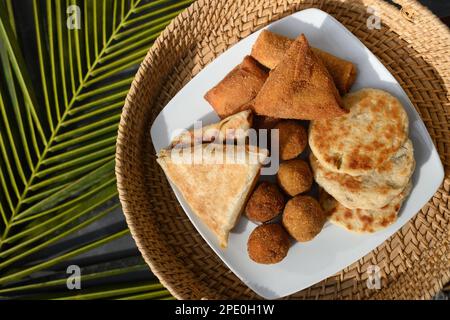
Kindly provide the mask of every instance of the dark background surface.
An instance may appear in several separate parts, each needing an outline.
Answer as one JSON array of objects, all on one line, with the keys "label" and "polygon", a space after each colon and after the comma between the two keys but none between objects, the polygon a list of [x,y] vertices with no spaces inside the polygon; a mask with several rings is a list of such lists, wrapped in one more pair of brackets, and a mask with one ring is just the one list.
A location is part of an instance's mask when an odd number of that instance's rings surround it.
[{"label": "dark background surface", "polygon": [[[70,261],[66,261],[64,265],[76,264],[86,268],[93,272],[113,268],[132,265],[136,265],[136,263],[143,263],[142,259],[131,236],[127,235],[103,246],[76,257]],[[74,242],[84,241],[98,236],[103,234],[107,235],[116,230],[121,230],[126,224],[122,211],[118,209],[105,217],[43,251],[39,255],[43,257],[52,252],[62,251],[68,245]],[[426,6],[444,21],[449,27],[450,23],[450,0],[420,0],[420,2]],[[123,281],[136,281],[156,279],[146,268],[124,276],[117,276],[111,279],[102,280],[97,284],[110,283],[115,283]],[[14,4],[20,6],[30,6],[29,0],[21,0]],[[442,299],[449,299],[445,294],[441,293],[435,298]],[[21,25],[20,28],[25,31],[32,26]],[[55,266],[54,271],[59,271],[65,266]],[[39,78],[37,73],[31,76]],[[35,276],[43,276],[41,273]],[[30,30],[30,35],[34,34]],[[40,257],[32,257],[36,259]]]},{"label": "dark background surface", "polygon": [[450,1],[448,0],[419,0],[419,2],[426,6],[436,15],[440,17],[449,17],[450,15]]}]

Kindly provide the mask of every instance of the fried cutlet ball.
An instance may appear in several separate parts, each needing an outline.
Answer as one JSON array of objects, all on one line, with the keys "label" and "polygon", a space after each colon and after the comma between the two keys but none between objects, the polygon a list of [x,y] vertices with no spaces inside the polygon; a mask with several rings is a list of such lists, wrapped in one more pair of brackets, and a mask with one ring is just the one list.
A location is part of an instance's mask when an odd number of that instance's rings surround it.
[{"label": "fried cutlet ball", "polygon": [[249,257],[255,262],[263,264],[272,264],[280,262],[286,256],[290,246],[289,236],[282,226],[278,224],[264,224],[255,228],[249,237],[247,247]]},{"label": "fried cutlet ball", "polygon": [[246,214],[249,219],[256,222],[266,222],[273,219],[281,213],[284,207],[285,201],[284,196],[281,191],[277,185],[269,182],[264,181],[258,186],[250,197],[249,201],[247,203],[245,211]]},{"label": "fried cutlet ball", "polygon": [[296,196],[288,201],[283,212],[282,223],[289,234],[295,239],[300,242],[304,242],[309,241],[315,237],[322,230],[327,218],[325,214],[317,200],[309,196]]},{"label": "fried cutlet ball", "polygon": [[306,129],[300,124],[296,121],[292,120],[283,120],[276,124],[273,129],[279,129],[279,152],[281,160],[288,160],[293,159],[303,152],[306,147],[308,139]]},{"label": "fried cutlet ball", "polygon": [[313,181],[313,175],[307,162],[303,160],[299,159],[294,159],[281,163],[277,175],[277,180],[279,185],[287,194],[291,196],[295,196],[299,194],[307,191],[311,188]]}]

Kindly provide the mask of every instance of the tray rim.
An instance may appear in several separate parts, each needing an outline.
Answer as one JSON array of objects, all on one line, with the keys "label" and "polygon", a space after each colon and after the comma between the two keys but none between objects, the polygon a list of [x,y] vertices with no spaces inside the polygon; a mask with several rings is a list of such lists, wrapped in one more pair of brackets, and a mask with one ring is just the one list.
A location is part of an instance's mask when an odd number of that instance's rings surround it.
[{"label": "tray rim", "polygon": [[[421,137],[425,138],[435,154],[439,154],[423,121],[420,115],[404,90],[400,84],[391,73],[371,50],[364,45],[361,40],[352,33],[341,23],[331,15],[324,11],[316,8],[307,8],[293,13],[280,19],[268,24],[249,35],[230,47],[214,59],[206,66],[182,88],[178,91],[160,112],[154,120],[150,129],[152,142],[156,152],[163,147],[156,147],[159,143],[155,144],[154,135],[154,131],[155,125],[163,115],[163,111],[181,94],[184,89],[194,78],[198,76],[210,67],[212,62],[220,58],[222,54],[229,50],[242,41],[246,40],[248,36],[252,35],[270,27],[283,22],[283,20],[301,14],[315,13],[331,19],[335,23],[346,33],[352,37],[353,41],[370,53],[371,57],[375,59],[377,64],[394,79],[396,85],[402,92],[405,98],[411,107],[411,110],[416,116],[420,120],[420,124],[426,135]],[[172,191],[174,192],[178,202],[194,227],[208,245],[227,267],[230,270],[249,288],[262,297],[269,299],[276,299],[291,295],[308,287],[301,287],[300,289],[280,295],[268,295],[259,289],[239,273],[222,254],[219,248],[213,244],[214,241],[207,237],[204,231],[200,231],[198,225],[198,221],[194,221],[195,218],[190,214],[180,199],[181,195],[174,185],[169,181]],[[384,239],[381,243],[379,243],[369,250],[365,250],[363,254],[359,254],[360,257],[346,264],[341,270],[354,263],[374,250],[402,228],[406,224],[418,213],[416,212],[401,225],[388,235]],[[444,168],[442,162],[438,156],[436,165],[438,166],[438,177],[435,189],[430,197],[421,207],[427,203],[438,190],[441,185],[445,177]],[[319,282],[333,275],[329,274],[317,282]],[[410,200],[409,195],[405,202]]]}]

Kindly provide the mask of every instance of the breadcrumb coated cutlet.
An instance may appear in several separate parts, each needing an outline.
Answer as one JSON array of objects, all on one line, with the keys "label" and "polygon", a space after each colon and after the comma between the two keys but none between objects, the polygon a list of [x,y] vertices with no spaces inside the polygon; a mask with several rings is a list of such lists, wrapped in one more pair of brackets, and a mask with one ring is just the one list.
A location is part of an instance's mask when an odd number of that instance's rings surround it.
[{"label": "breadcrumb coated cutlet", "polygon": [[273,219],[281,213],[284,207],[285,201],[284,196],[278,186],[270,182],[264,181],[258,185],[247,203],[245,212],[248,218],[253,221],[258,222],[266,222]]},{"label": "breadcrumb coated cutlet", "polygon": [[289,234],[296,240],[300,242],[304,242],[312,240],[322,229],[327,219],[327,217],[317,200],[310,196],[296,196],[287,202],[283,213],[282,222],[283,225]]},{"label": "breadcrumb coated cutlet", "polygon": [[295,196],[299,194],[307,191],[311,188],[313,181],[313,175],[310,168],[308,163],[306,161],[299,159],[295,159],[287,161],[281,163],[277,175],[277,180],[279,185],[287,194],[291,196]]},{"label": "breadcrumb coated cutlet", "polygon": [[279,144],[280,160],[287,160],[294,159],[304,151],[307,145],[308,139],[306,130],[301,124],[294,120],[283,120],[276,124],[274,128],[279,130]]},{"label": "breadcrumb coated cutlet", "polygon": [[282,226],[278,224],[264,224],[255,228],[249,237],[247,246],[249,257],[255,262],[263,264],[273,264],[282,261],[287,255],[290,245],[289,236]]}]

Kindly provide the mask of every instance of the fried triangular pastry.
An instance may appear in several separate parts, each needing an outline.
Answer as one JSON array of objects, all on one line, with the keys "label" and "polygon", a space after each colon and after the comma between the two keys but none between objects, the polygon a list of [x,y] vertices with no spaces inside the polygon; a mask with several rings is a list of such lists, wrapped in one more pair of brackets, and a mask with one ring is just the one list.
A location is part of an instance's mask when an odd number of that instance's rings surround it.
[{"label": "fried triangular pastry", "polygon": [[292,44],[279,64],[270,73],[268,78],[255,99],[252,105],[256,114],[278,118],[312,120],[325,119],[339,116],[348,112],[341,107],[341,100],[332,78],[321,60],[312,51],[305,36],[302,33]]}]

